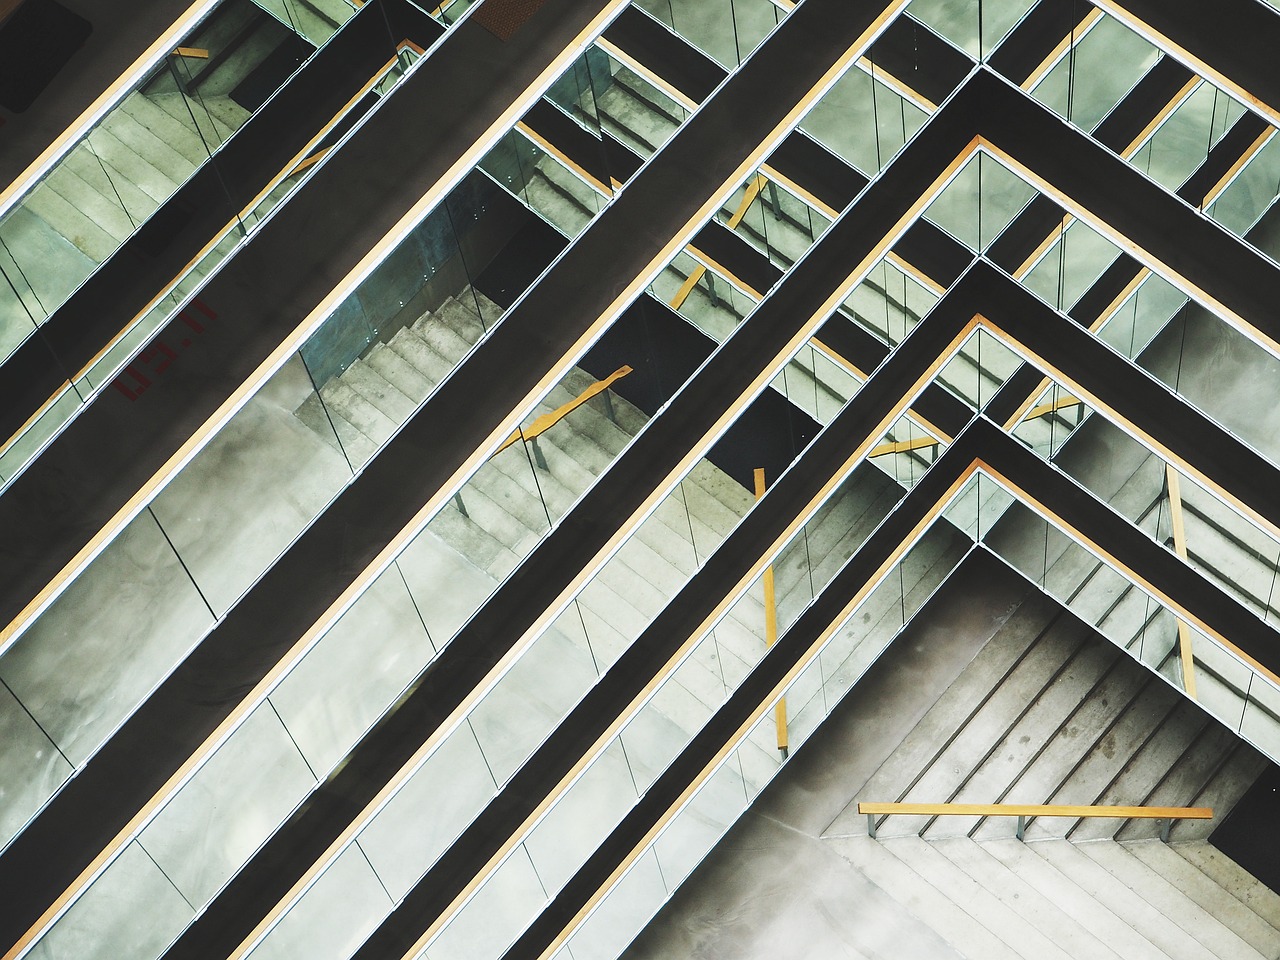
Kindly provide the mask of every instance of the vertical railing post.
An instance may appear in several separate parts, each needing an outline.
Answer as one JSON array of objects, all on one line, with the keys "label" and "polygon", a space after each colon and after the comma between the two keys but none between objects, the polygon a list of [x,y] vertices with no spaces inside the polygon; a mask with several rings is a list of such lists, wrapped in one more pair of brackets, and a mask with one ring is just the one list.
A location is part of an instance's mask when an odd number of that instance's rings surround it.
[{"label": "vertical railing post", "polygon": [[459,491],[452,497],[457,508],[463,517],[469,519],[469,514]]},{"label": "vertical railing post", "polygon": [[1020,814],[1017,818],[1016,838],[1020,841],[1025,841],[1025,817]]},{"label": "vertical railing post", "polygon": [[1165,818],[1162,822],[1160,837],[1163,842],[1168,843],[1170,838],[1171,828],[1173,822],[1173,818]]},{"label": "vertical railing post", "polygon": [[537,467],[543,470],[549,470],[545,457],[540,448],[537,436],[530,440],[534,460]]},{"label": "vertical railing post", "polygon": [[605,416],[612,422],[616,422],[616,415],[612,398],[612,394],[610,390],[606,389],[599,394],[601,395]]},{"label": "vertical railing post", "polygon": [[867,813],[868,834],[872,839],[876,838],[876,823],[875,814]]}]

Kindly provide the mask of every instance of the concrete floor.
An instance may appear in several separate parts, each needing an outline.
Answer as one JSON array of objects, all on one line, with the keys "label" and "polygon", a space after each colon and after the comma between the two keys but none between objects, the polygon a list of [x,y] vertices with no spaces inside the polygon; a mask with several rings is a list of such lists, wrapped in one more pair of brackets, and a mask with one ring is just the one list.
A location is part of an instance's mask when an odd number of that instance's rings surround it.
[{"label": "concrete floor", "polygon": [[915,920],[828,846],[821,836],[888,755],[1023,600],[1027,591],[1008,580],[973,578],[974,569],[963,567],[950,579],[927,616],[895,642],[891,656],[876,664],[825,723],[822,736],[796,755],[623,955],[626,960],[675,957],[789,960],[812,957],[900,956],[921,960],[955,960],[959,955],[924,925]]}]

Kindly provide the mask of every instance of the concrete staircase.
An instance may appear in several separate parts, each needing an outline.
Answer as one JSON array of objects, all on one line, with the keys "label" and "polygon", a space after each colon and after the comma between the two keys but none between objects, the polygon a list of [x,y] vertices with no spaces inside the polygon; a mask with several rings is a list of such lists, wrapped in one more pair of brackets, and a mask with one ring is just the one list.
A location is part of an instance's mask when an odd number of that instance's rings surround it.
[{"label": "concrete staircase", "polygon": [[[519,443],[494,457],[435,519],[430,528],[465,561],[499,582],[524,558],[647,421],[643,413],[615,394],[606,406],[596,399],[578,408],[537,440],[537,453]],[[641,633],[749,509],[755,497],[704,459],[581,593],[578,605],[593,659],[603,670]],[[498,308],[466,291],[379,344],[310,396],[296,411],[297,417],[360,464],[370,457],[482,335],[484,327],[472,303],[495,315]],[[809,522],[807,534],[784,552],[774,567],[779,614],[784,625],[811,599],[811,583],[828,580],[895,503],[901,492],[883,473],[866,466]],[[764,609],[758,584],[715,631],[715,645],[689,661],[663,701],[670,718],[690,735],[764,652]],[[593,379],[576,369],[552,391],[530,418],[558,408],[581,393]]]},{"label": "concrete staircase", "polygon": [[608,88],[595,99],[596,113],[600,127],[643,159],[647,159],[677,130],[686,115],[684,109],[643,78],[624,65],[614,62],[612,81]]},{"label": "concrete staircase", "polygon": [[[1280,957],[1280,899],[1204,840],[1261,772],[1266,760],[1174,690],[1067,614],[1048,615],[1046,606],[1033,603],[1009,619],[911,728],[822,835],[824,842],[962,956],[989,958],[1235,958]],[[867,836],[865,817],[856,812],[856,800],[939,802],[1198,805],[1214,807],[1216,820],[1177,822],[1170,846],[1155,838],[1159,822],[1054,818],[1029,821],[1026,844],[1013,839],[1013,818],[887,816],[879,819],[877,840]]]},{"label": "concrete staircase", "polygon": [[[1262,770],[1266,760],[1164,682],[1065,613],[1041,625],[1018,620],[994,636],[866,783],[856,799],[929,802],[1212,805],[1219,823]],[[981,839],[1012,836],[1014,824],[1002,818],[943,817],[892,816],[880,818],[879,836],[974,837]],[[1156,836],[1156,821],[1078,820],[1055,818],[1030,821],[1026,837],[1135,838]],[[851,804],[826,831],[830,835],[865,833],[865,821]],[[1213,822],[1184,821],[1173,825],[1173,839],[1204,839]]]},{"label": "concrete staircase", "polygon": [[1280,957],[1280,898],[1203,841],[1170,844],[1149,840],[1120,843],[1110,839],[1078,844],[1058,838],[1025,843],[1012,839],[976,841],[965,836],[931,841],[912,836],[881,840],[855,836],[828,841],[837,852],[964,957],[987,958],[1148,960],[1254,960]]},{"label": "concrete staircase", "polygon": [[[250,3],[227,3],[186,45],[209,49],[213,55],[209,60],[176,61],[173,69],[189,92],[182,92],[168,67],[161,68],[147,83],[124,98],[46,177],[24,200],[24,206],[55,234],[65,238],[97,265],[103,262],[203,164],[251,115],[230,97],[231,92],[286,36],[282,28]],[[232,44],[230,55],[220,59],[220,50]]]}]

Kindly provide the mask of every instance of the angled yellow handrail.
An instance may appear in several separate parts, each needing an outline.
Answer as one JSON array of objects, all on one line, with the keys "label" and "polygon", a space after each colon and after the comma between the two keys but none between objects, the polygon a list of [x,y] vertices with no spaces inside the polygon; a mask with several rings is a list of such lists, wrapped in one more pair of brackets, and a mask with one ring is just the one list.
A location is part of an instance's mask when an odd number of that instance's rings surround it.
[{"label": "angled yellow handrail", "polygon": [[553,411],[536,418],[527,429],[517,429],[508,437],[492,456],[496,456],[522,438],[528,442],[535,439],[566,416],[595,396],[601,393],[618,380],[634,371],[629,365],[624,365],[605,378],[592,384],[577,397]]},{"label": "angled yellow handrail", "polygon": [[1104,818],[1131,819],[1161,819],[1166,821],[1162,831],[1162,839],[1167,841],[1171,822],[1176,819],[1192,819],[1205,820],[1214,818],[1212,808],[1198,807],[1117,806],[1101,805],[1013,804],[873,802],[858,801],[858,813],[867,815],[869,836],[876,837],[875,816],[895,814],[920,815],[933,817],[950,815],[971,816],[1014,816],[1018,818],[1017,839],[1023,839],[1026,818],[1037,817]]},{"label": "angled yellow handrail", "polygon": [[[1166,475],[1175,553],[1184,560],[1188,560],[1188,555],[1185,532],[1179,474],[1172,464],[1166,462]],[[1186,621],[1179,617],[1176,621],[1179,640],[1179,659],[1182,672],[1184,691],[1191,699],[1196,700],[1197,696],[1194,666],[1194,658],[1190,628]]]},{"label": "angled yellow handrail", "polygon": [[[778,638],[777,610],[775,588],[774,567],[771,563],[762,574],[764,598],[766,637],[766,647],[772,647]],[[788,757],[789,749],[786,697],[782,696],[775,705],[776,745],[784,761]],[[753,474],[754,490],[757,501],[766,493],[766,477],[764,468],[756,468]]]},{"label": "angled yellow handrail", "polygon": [[[749,182],[737,209],[726,225],[730,230],[736,229],[767,182],[764,176],[757,173]],[[672,308],[678,310],[706,272],[706,267],[699,263],[691,272],[677,293],[669,303]]]}]

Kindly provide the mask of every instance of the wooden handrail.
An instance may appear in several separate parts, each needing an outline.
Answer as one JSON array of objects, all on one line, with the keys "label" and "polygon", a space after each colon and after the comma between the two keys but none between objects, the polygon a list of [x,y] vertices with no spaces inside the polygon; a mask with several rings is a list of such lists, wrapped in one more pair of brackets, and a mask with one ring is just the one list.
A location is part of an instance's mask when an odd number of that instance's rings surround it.
[{"label": "wooden handrail", "polygon": [[527,441],[533,440],[592,398],[601,393],[618,380],[634,371],[629,365],[623,365],[607,377],[592,384],[577,397],[553,411],[536,418],[527,429],[516,429],[494,453],[494,457],[522,438]]},{"label": "wooden handrail", "polygon": [[1018,820],[1016,837],[1023,840],[1026,820],[1035,817],[1106,818],[1129,819],[1160,819],[1166,821],[1160,835],[1163,840],[1168,841],[1172,820],[1185,819],[1207,820],[1213,817],[1213,808],[1199,807],[1115,806],[1099,805],[931,803],[886,802],[858,802],[858,812],[867,816],[869,837],[876,838],[876,816],[895,814],[920,815],[933,817],[953,815],[970,816],[1015,816]]},{"label": "wooden handrail", "polygon": [[1197,807],[1110,806],[1098,805],[1005,804],[858,802],[858,813],[881,815],[904,814],[936,816],[951,815],[970,815],[987,816],[1008,815],[1030,817],[1040,816],[1169,819],[1213,819],[1213,808]]}]

